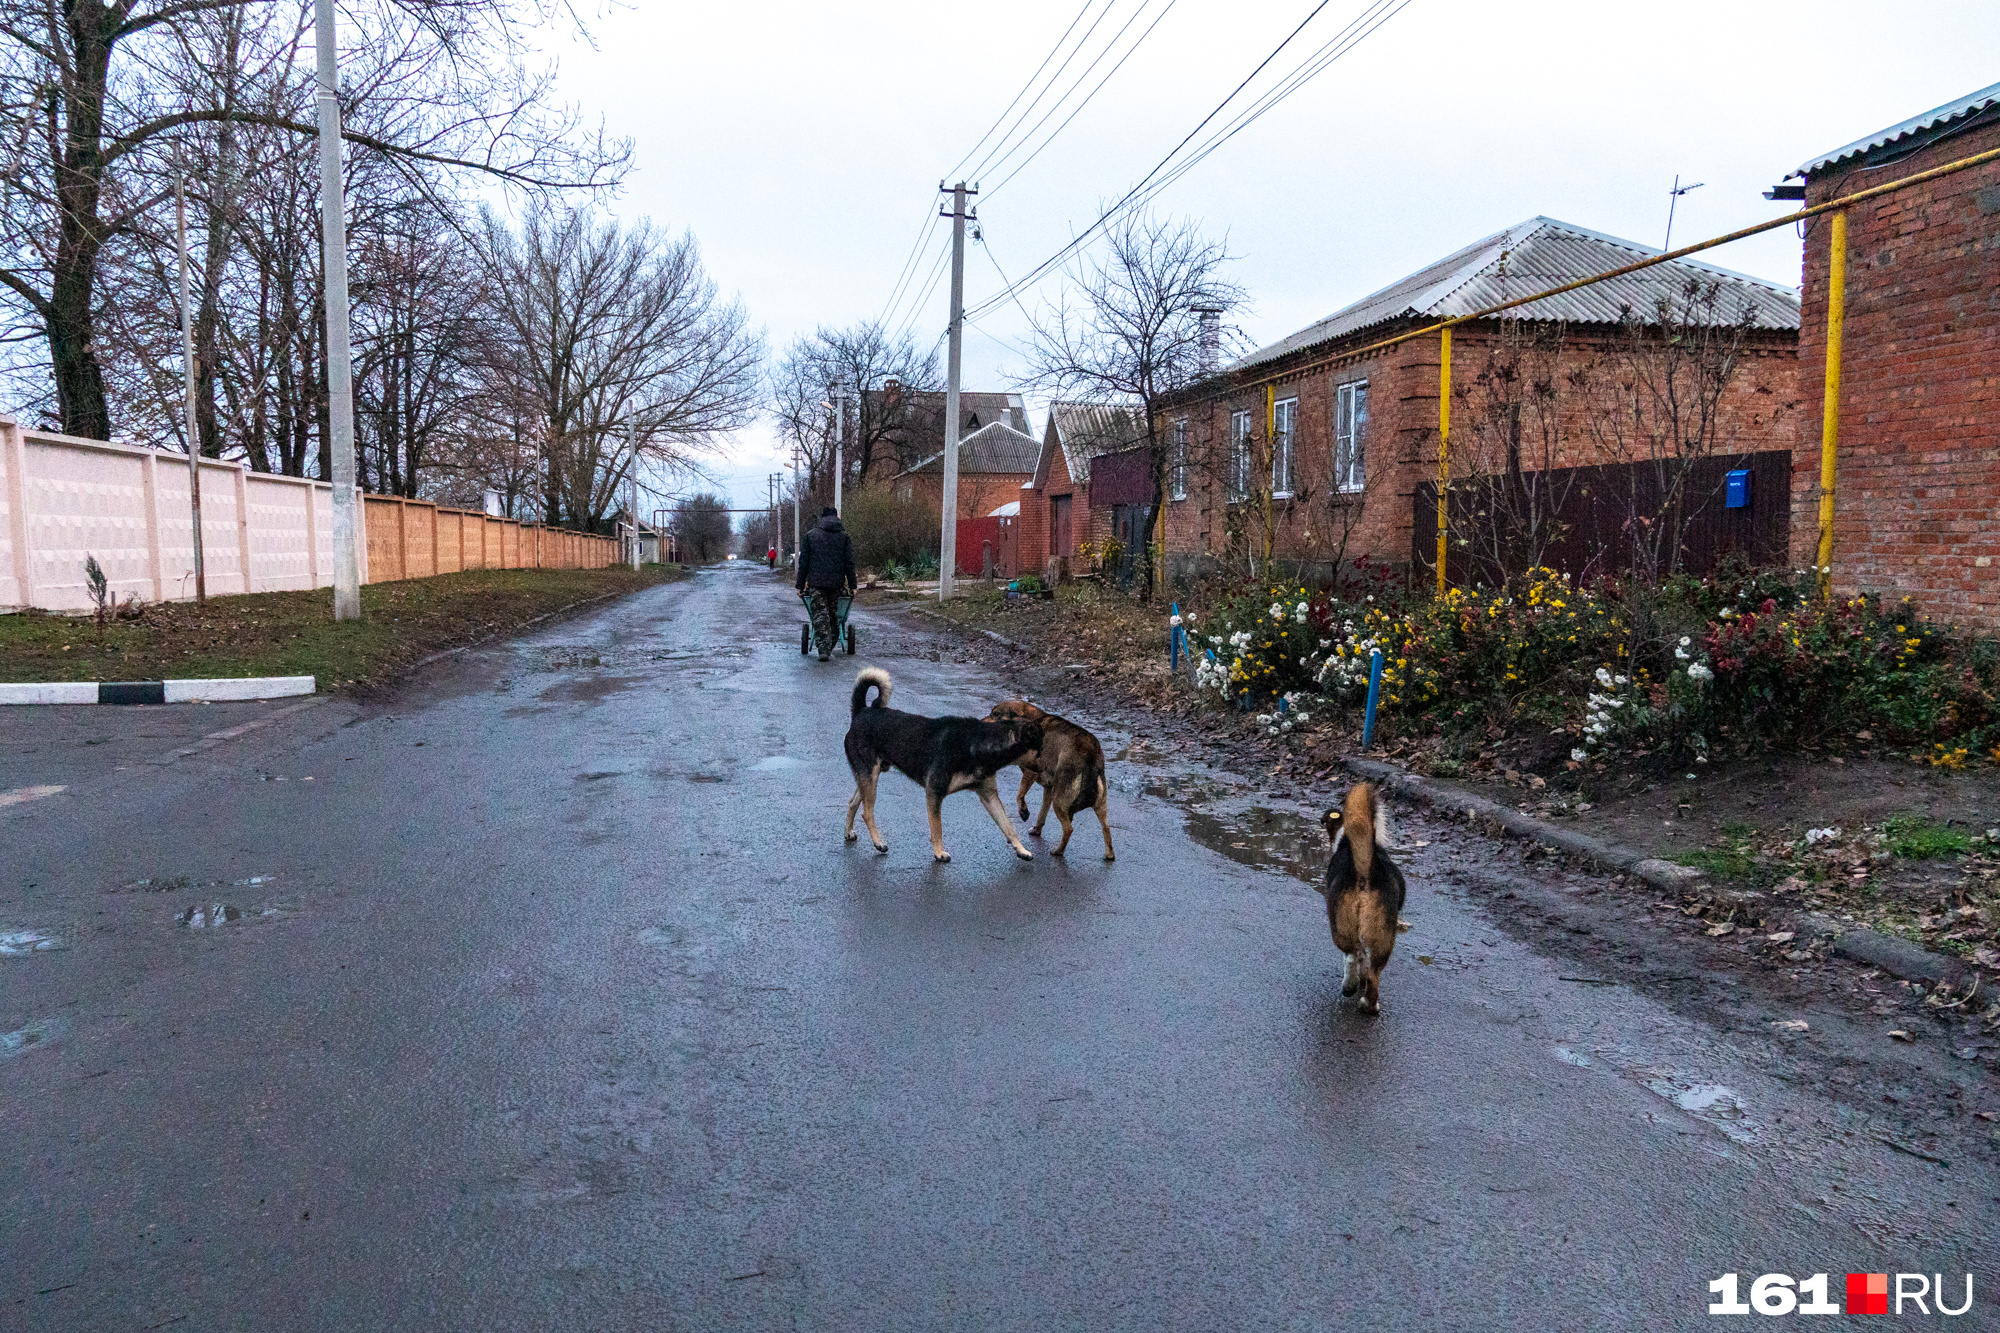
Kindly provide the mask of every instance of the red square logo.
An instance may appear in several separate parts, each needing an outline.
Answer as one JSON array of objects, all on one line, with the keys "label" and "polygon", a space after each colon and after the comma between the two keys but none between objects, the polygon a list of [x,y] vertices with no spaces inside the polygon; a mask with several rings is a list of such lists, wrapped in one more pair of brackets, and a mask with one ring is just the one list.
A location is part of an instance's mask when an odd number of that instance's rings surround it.
[{"label": "red square logo", "polygon": [[1888,1314],[1888,1275],[1884,1273],[1849,1273],[1847,1277],[1845,1314]]}]

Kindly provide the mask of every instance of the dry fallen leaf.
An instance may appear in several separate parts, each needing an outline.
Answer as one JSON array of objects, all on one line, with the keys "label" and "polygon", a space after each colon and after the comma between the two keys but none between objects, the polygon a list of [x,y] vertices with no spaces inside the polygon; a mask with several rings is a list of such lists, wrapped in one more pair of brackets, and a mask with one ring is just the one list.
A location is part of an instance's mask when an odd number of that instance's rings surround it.
[{"label": "dry fallen leaf", "polygon": [[1725,936],[1736,930],[1733,924],[1725,922],[1712,926],[1705,933],[1710,936]]},{"label": "dry fallen leaf", "polygon": [[2000,1121],[2000,1113],[1989,1111],[1976,1112],[1978,1118],[1991,1122],[1996,1121]]},{"label": "dry fallen leaf", "polygon": [[1791,1020],[1778,1020],[1773,1022],[1771,1026],[1784,1031],[1807,1031],[1809,1026],[1805,1020],[1795,1019]]},{"label": "dry fallen leaf", "polygon": [[1399,918],[1398,925],[1398,933],[1408,932],[1412,927],[1411,923],[1406,920]]},{"label": "dry fallen leaf", "polygon": [[1788,942],[1795,938],[1795,931],[1786,930],[1769,934],[1765,937],[1772,943],[1783,943]]},{"label": "dry fallen leaf", "polygon": [[1906,1042],[1910,1042],[1914,1040],[1913,1036],[1907,1031],[1902,1029],[1896,1029],[1888,1032],[1887,1034],[1890,1038]]},{"label": "dry fallen leaf", "polygon": [[1434,957],[1430,955],[1418,955],[1418,962],[1428,965],[1434,963]]}]

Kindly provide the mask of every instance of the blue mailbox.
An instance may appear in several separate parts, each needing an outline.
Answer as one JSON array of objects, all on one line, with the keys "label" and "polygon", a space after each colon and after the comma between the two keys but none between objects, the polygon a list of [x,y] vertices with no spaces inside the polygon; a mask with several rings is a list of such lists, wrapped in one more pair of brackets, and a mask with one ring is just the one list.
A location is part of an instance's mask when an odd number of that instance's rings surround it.
[{"label": "blue mailbox", "polygon": [[1751,471],[1747,469],[1730,470],[1726,475],[1726,508],[1733,509],[1749,507],[1751,490]]}]

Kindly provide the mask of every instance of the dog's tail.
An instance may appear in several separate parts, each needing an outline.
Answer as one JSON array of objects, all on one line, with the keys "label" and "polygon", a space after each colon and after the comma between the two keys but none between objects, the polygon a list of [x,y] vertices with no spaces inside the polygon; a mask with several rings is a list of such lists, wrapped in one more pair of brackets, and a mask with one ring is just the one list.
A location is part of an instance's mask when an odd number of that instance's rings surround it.
[{"label": "dog's tail", "polygon": [[868,693],[871,686],[876,687],[877,693],[873,706],[886,709],[892,692],[892,682],[888,671],[878,667],[866,667],[858,673],[851,700],[851,718],[856,717],[868,705]]},{"label": "dog's tail", "polygon": [[1364,782],[1355,785],[1346,796],[1339,829],[1350,844],[1357,881],[1364,886],[1370,882],[1376,839],[1376,826],[1381,814],[1380,797],[1372,784]]}]

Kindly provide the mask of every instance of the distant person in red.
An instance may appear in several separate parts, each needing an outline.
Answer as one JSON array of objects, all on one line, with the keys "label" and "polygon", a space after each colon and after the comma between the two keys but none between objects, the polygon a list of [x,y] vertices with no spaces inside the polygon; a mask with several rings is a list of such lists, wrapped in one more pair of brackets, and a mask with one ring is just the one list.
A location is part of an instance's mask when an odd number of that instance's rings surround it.
[{"label": "distant person in red", "polygon": [[775,570],[777,555],[777,550],[774,544],[767,549],[767,565],[770,569]]}]

